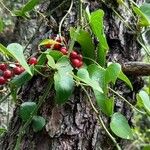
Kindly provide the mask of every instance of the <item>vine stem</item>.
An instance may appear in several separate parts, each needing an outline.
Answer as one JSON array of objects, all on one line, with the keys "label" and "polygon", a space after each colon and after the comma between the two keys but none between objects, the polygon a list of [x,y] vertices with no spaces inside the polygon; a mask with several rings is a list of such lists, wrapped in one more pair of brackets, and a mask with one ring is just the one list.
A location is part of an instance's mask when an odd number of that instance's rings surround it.
[{"label": "vine stem", "polygon": [[33,117],[41,106],[45,100],[48,95],[53,83],[50,79],[47,85],[46,89],[42,97],[40,98],[36,108],[33,110],[30,117],[27,121],[19,130],[19,132],[16,144],[14,150],[19,150],[20,148],[19,149],[22,137],[23,136],[26,129],[30,124],[33,118]]},{"label": "vine stem", "polygon": [[82,0],[78,0],[79,2],[79,26],[83,27],[83,18],[82,15],[83,17],[82,10]]},{"label": "vine stem", "polygon": [[122,96],[115,91],[109,87],[110,91],[111,91],[116,95],[126,102],[130,107],[134,109],[138,112],[142,114],[146,114],[146,113],[141,111],[134,106],[129,102],[127,101],[129,100],[127,100]]},{"label": "vine stem", "polygon": [[5,9],[13,16],[15,15],[11,12],[11,10],[7,8],[5,4],[1,1],[0,2]]},{"label": "vine stem", "polygon": [[106,132],[113,142],[117,149],[118,150],[123,150],[121,148],[114,137],[113,137],[106,127],[98,111],[94,105],[87,91],[84,87],[84,86],[81,85],[81,87],[84,91],[91,105],[91,106],[96,114],[99,122],[102,126]]},{"label": "vine stem", "polygon": [[61,38],[61,29],[63,21],[64,21],[68,14],[70,14],[71,10],[73,6],[73,0],[71,0],[71,3],[68,11],[65,15],[60,22],[59,27],[59,35]]}]

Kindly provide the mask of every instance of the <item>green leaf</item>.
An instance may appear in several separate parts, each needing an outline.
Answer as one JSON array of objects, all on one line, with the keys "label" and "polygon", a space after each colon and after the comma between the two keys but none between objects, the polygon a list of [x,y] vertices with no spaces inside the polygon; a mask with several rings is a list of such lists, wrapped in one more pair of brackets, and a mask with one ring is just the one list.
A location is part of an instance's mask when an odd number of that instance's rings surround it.
[{"label": "green leaf", "polygon": [[38,132],[38,131],[42,130],[46,123],[45,119],[43,117],[39,116],[33,116],[32,123],[32,127],[34,132]]},{"label": "green leaf", "polygon": [[30,17],[28,12],[34,9],[34,8],[39,2],[39,0],[29,0],[21,9],[17,10],[16,10],[12,13],[16,15],[14,16],[19,16],[23,17],[28,18]]},{"label": "green leaf", "polygon": [[4,55],[6,56],[10,56],[14,58],[14,57],[9,51],[6,47],[1,44],[0,45],[0,52]]},{"label": "green leaf", "polygon": [[[30,73],[29,75],[29,73],[25,71],[24,73],[23,71],[23,73],[19,75],[14,77],[10,82],[11,86],[15,88],[17,88],[23,85],[30,80],[33,76],[32,77]],[[31,69],[33,75],[34,73],[34,67],[32,65]]]},{"label": "green leaf", "polygon": [[120,74],[121,70],[121,65],[117,63],[113,63],[109,65],[106,70],[106,82],[109,83],[111,82],[115,84],[116,80],[117,79],[119,74]]},{"label": "green leaf", "polygon": [[[95,49],[94,45],[92,41],[91,35],[87,32],[83,30],[80,30],[77,36],[77,40],[76,38],[77,41],[81,46],[83,56],[86,57],[90,58],[95,60]],[[89,61],[87,60],[84,61],[87,63],[89,63]]]},{"label": "green leaf", "polygon": [[141,5],[140,9],[150,20],[150,4],[148,3],[143,3],[145,4]]},{"label": "green leaf", "polygon": [[58,104],[62,104],[66,102],[71,95],[74,87],[74,83],[73,78],[71,74],[73,74],[72,70],[73,70],[72,66],[71,66],[69,61],[67,57],[63,56],[65,57],[60,58],[57,63],[56,66],[57,66],[57,70],[58,70],[54,75],[54,82],[56,93],[56,101]]},{"label": "green leaf", "polygon": [[83,82],[87,84],[89,86],[93,88],[93,90],[96,90],[102,93],[103,93],[103,91],[98,82],[94,80],[90,79],[89,74],[87,70],[88,69],[82,68],[78,70],[77,75],[79,78],[78,79]]},{"label": "green leaf", "polygon": [[133,139],[133,134],[131,129],[129,125],[127,120],[126,119],[121,113],[117,112],[118,113],[114,113],[111,119],[110,127],[113,132],[119,137],[123,138],[124,139]]},{"label": "green leaf", "polygon": [[12,43],[7,46],[7,49],[4,50],[7,50],[10,54],[11,52],[11,56],[13,56],[20,64],[24,69],[25,67],[25,69],[28,73],[32,75],[29,65],[27,63],[23,53],[23,48],[20,44],[16,43]]},{"label": "green leaf", "polygon": [[48,64],[51,68],[55,69],[56,67],[55,61],[54,60],[52,56],[48,55],[46,56],[48,60]]},{"label": "green leaf", "polygon": [[90,24],[92,30],[95,35],[98,39],[100,43],[99,42],[98,49],[98,53],[97,51],[98,59],[98,63],[103,67],[105,65],[107,50],[108,52],[109,47],[107,43],[106,37],[104,32],[104,28],[103,21],[104,14],[103,10],[100,10],[100,9],[96,11],[91,13]]},{"label": "green leaf", "polygon": [[133,87],[130,81],[126,75],[121,71],[123,70],[121,70],[118,76],[119,79],[123,81],[133,90]]},{"label": "green leaf", "polygon": [[144,107],[149,114],[150,114],[150,97],[145,91],[141,91],[140,90],[139,95],[143,103]]},{"label": "green leaf", "polygon": [[138,22],[140,26],[145,27],[150,26],[150,21],[146,15],[137,7],[136,6],[132,6],[133,11],[139,16],[139,22]]},{"label": "green leaf", "polygon": [[107,83],[105,81],[105,69],[100,67],[101,66],[97,66],[96,64],[92,64],[87,67],[89,68],[87,68],[91,79],[97,81],[102,89],[103,89],[104,93],[106,91]]},{"label": "green leaf", "polygon": [[146,144],[146,146],[145,144],[142,150],[150,150],[150,144]]},{"label": "green leaf", "polygon": [[36,103],[34,102],[25,102],[21,104],[19,114],[23,122],[25,122],[30,118],[32,113],[37,107]]},{"label": "green leaf", "polygon": [[4,23],[2,19],[0,17],[0,32],[2,32],[4,28]]},{"label": "green leaf", "polygon": [[63,55],[60,51],[56,50],[50,50],[49,55],[51,55],[55,61],[59,61],[57,60],[60,59]]},{"label": "green leaf", "polygon": [[94,91],[95,97],[96,97],[96,101],[101,111],[107,115],[107,116],[111,116],[113,114],[114,110],[114,98],[112,97],[113,98],[109,98],[105,95],[104,94],[97,91]]},{"label": "green leaf", "polygon": [[23,6],[22,11],[23,13],[33,10],[35,6],[39,3],[39,0],[31,0],[29,1]]}]

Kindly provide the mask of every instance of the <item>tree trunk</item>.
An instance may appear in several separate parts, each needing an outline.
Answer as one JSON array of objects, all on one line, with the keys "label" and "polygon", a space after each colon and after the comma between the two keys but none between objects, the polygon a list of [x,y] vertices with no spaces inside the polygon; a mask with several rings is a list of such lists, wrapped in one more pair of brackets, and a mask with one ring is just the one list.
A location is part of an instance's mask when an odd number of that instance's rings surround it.
[{"label": "tree trunk", "polygon": [[[58,107],[55,103],[55,93],[54,89],[49,91],[49,95],[39,111],[39,114],[46,119],[46,124],[45,128],[41,131],[37,133],[33,132],[32,128],[28,128],[21,142],[20,147],[21,150],[102,150],[111,150],[116,149],[111,140],[107,135],[105,131],[97,121],[96,116],[91,107],[83,91],[78,87],[74,90],[73,94],[66,104]],[[99,1],[93,1],[89,1],[91,11],[95,10],[99,8],[103,9],[105,13],[105,32],[107,36],[108,43],[110,48],[108,56],[108,61],[113,61],[117,62],[122,63],[130,61],[136,61],[140,59],[140,48],[136,41],[136,34],[131,32],[124,24],[116,15],[111,8],[113,8],[125,17],[132,25],[132,17],[128,13],[124,7],[119,6],[115,1],[113,2],[109,1],[107,6]],[[44,91],[47,81],[41,77],[35,76],[28,84],[21,89],[20,96],[23,101],[33,100],[34,101],[38,101],[38,100]],[[19,106],[16,106],[13,116],[11,120],[8,132],[3,138],[0,145],[0,149],[5,150],[13,150],[16,143],[17,136],[19,129],[21,126],[21,121],[18,115]],[[134,88],[134,92],[130,91],[122,82],[117,82],[115,90],[119,92],[122,92],[124,97],[128,99],[131,103],[135,104],[135,94],[142,86],[140,78],[130,76]],[[124,102],[120,101],[118,97],[116,97],[116,104],[115,109],[119,111],[126,116],[130,124],[132,124],[131,118],[133,113],[129,107]],[[52,15],[56,20],[58,24],[66,11],[69,7],[70,2],[67,1],[68,8],[64,5],[54,11]],[[68,17],[69,22],[66,21],[68,26],[64,25],[63,27],[65,32],[72,23],[76,21],[77,17],[77,2],[74,2],[74,9],[72,9],[72,16]],[[43,11],[51,10],[60,4],[63,0],[55,0],[46,5]],[[122,149],[127,149],[128,145],[131,141],[123,140],[116,137],[117,141],[121,145]],[[44,26],[42,31],[43,37],[45,34],[45,32],[49,31],[49,26]],[[104,122],[109,129],[109,122],[110,120],[103,116]],[[33,43],[33,44],[42,37],[36,34],[36,38]],[[89,91],[92,97],[92,92]]]}]

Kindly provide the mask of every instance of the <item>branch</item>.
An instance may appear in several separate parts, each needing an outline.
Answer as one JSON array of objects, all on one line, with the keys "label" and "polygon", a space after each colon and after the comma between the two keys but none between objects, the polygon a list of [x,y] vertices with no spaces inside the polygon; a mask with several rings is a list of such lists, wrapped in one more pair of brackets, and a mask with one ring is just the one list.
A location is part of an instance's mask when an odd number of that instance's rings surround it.
[{"label": "branch", "polygon": [[143,76],[150,76],[150,63],[136,62],[127,62],[123,64],[122,67],[123,72],[128,75]]}]

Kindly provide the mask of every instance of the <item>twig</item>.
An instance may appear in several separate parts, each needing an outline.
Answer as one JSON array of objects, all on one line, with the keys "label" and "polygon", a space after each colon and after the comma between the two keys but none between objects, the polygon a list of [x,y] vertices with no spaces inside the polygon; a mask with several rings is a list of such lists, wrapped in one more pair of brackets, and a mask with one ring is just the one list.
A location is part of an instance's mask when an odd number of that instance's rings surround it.
[{"label": "twig", "polygon": [[0,1],[0,2],[5,9],[13,16],[15,15],[11,12],[12,11],[8,9],[2,1]]},{"label": "twig", "polygon": [[73,6],[73,0],[71,0],[71,3],[68,11],[65,15],[60,22],[59,27],[59,35],[61,38],[61,29],[63,21],[64,21],[68,14],[70,14],[71,10]]},{"label": "twig", "polygon": [[123,64],[122,65],[122,69],[124,73],[128,75],[141,76],[150,76],[150,63],[136,62],[128,62]]},{"label": "twig", "polygon": [[132,106],[130,107],[136,110],[136,111],[142,114],[146,114],[146,113],[141,111],[134,106],[129,102],[127,101],[129,100],[127,100],[122,96],[115,91],[109,87],[109,90],[113,92],[113,93],[119,97],[124,101],[130,106]]},{"label": "twig", "polygon": [[102,126],[108,135],[111,139],[115,145],[117,149],[117,150],[121,150],[121,148],[115,139],[108,130],[105,125],[98,111],[95,107],[87,91],[84,87],[84,86],[81,85],[81,86],[85,93],[93,109],[97,116],[99,122]]}]

